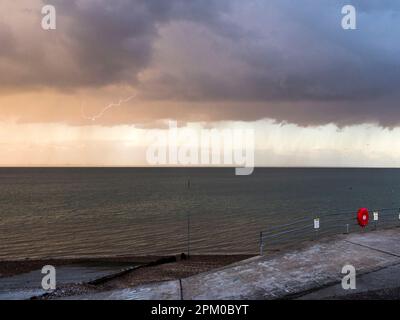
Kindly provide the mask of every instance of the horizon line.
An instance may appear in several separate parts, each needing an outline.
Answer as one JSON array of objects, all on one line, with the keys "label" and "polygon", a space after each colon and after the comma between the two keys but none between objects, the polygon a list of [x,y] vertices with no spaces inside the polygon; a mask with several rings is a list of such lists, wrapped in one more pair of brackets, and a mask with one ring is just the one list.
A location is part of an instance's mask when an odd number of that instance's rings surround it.
[{"label": "horizon line", "polygon": [[[169,169],[229,169],[242,168],[239,166],[160,166],[138,165],[0,165],[0,169],[3,168],[131,168],[164,169],[162,168]],[[277,169],[281,168],[286,169],[400,169],[400,166],[254,166],[254,169],[266,169],[270,168],[272,169],[276,168]]]}]

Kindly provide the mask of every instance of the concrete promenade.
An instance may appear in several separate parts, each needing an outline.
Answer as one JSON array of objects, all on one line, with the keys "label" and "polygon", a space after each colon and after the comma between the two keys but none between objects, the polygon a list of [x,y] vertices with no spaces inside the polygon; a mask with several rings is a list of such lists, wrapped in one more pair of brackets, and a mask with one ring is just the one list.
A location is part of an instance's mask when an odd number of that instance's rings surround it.
[{"label": "concrete promenade", "polygon": [[357,234],[343,235],[328,239],[306,243],[301,247],[283,252],[250,259],[216,270],[176,281],[170,281],[126,289],[72,297],[76,299],[158,299],[162,300],[175,299],[195,300],[208,299],[272,299],[301,298],[312,299],[340,297],[351,292],[343,290],[340,285],[342,277],[341,270],[344,265],[351,264],[357,269],[358,291],[379,289],[385,286],[395,286],[400,287],[400,272],[400,227],[389,230],[381,230]]}]

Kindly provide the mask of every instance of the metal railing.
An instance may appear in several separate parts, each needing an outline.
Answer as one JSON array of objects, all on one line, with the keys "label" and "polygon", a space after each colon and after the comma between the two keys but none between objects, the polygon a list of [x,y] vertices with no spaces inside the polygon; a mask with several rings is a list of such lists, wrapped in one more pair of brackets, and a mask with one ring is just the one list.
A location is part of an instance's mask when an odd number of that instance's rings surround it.
[{"label": "metal railing", "polygon": [[319,237],[338,234],[347,234],[354,231],[362,231],[375,230],[379,227],[385,227],[400,226],[400,208],[382,208],[380,209],[374,209],[369,211],[369,222],[367,226],[363,228],[358,225],[357,218],[357,210],[330,213],[312,217],[300,218],[284,224],[273,226],[266,230],[261,231],[259,237],[259,247],[260,255],[263,255],[266,245],[276,243],[281,245],[296,242],[316,239]]}]

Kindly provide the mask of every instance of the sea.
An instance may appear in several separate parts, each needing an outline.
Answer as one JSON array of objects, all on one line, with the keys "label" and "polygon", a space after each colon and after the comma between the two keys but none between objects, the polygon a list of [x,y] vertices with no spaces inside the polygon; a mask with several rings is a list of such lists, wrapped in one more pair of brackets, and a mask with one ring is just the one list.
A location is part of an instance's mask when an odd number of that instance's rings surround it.
[{"label": "sea", "polygon": [[[138,256],[179,254],[183,252],[193,254],[251,254],[259,252],[260,232],[303,220],[311,229],[301,233],[302,238],[315,239],[318,235],[312,227],[314,219],[319,218],[324,226],[324,217],[337,214],[355,224],[350,226],[356,230],[356,215],[359,208],[367,208],[388,213],[394,224],[398,223],[400,203],[400,169],[310,168],[256,168],[253,174],[248,176],[236,176],[233,168],[0,168],[0,260],[47,258],[119,256]],[[282,232],[272,241],[277,248],[284,243],[286,233]],[[345,223],[339,221],[337,232],[345,232]]]}]

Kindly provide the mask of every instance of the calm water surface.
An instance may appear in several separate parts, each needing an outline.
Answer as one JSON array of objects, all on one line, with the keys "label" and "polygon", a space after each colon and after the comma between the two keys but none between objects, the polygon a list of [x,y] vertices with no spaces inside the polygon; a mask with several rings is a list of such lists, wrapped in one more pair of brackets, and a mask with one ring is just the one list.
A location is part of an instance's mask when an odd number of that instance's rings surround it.
[{"label": "calm water surface", "polygon": [[[321,216],[335,211],[352,210],[365,206],[377,208],[398,207],[400,203],[400,170],[394,169],[256,169],[252,176],[234,176],[234,169],[209,169],[67,168],[0,168],[0,259],[46,257],[121,255],[140,255],[178,253],[186,250],[187,228],[187,218],[190,213],[192,248],[192,253],[253,253],[258,251],[258,239],[260,230],[301,217]],[[191,183],[190,191],[185,187],[189,176]]]}]

